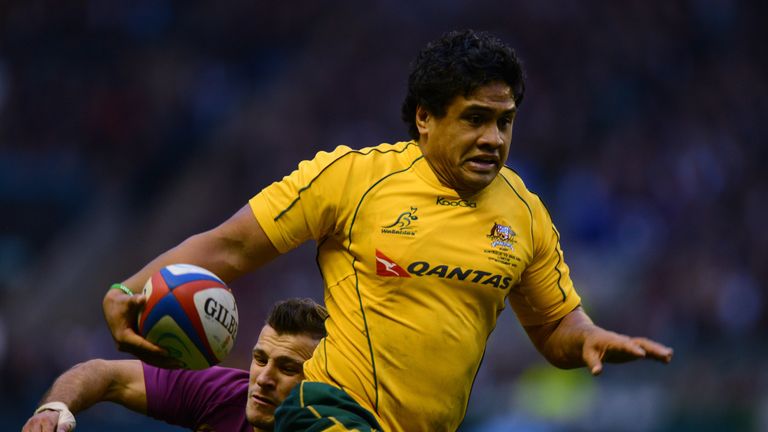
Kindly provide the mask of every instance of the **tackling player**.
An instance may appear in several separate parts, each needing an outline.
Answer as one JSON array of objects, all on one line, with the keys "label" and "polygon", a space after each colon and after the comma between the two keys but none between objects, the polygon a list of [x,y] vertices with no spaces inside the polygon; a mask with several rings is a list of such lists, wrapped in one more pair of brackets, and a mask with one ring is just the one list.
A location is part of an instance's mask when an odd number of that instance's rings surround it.
[{"label": "tackling player", "polygon": [[324,308],[307,299],[290,299],[276,304],[272,309],[253,349],[250,371],[220,367],[214,367],[200,371],[163,369],[144,364],[137,360],[92,360],[78,365],[61,375],[43,399],[43,403],[23,427],[23,432],[66,432],[74,429],[75,421],[73,414],[82,411],[100,401],[111,401],[138,412],[166,422],[199,431],[273,431],[275,409],[303,378],[302,366],[325,333],[324,324],[327,314]]}]

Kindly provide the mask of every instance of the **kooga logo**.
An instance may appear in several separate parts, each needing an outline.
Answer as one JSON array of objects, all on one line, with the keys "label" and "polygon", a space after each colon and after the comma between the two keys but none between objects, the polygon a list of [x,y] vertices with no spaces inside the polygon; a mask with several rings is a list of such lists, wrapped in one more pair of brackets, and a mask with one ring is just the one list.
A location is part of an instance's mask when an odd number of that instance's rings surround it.
[{"label": "kooga logo", "polygon": [[441,196],[437,196],[436,204],[443,206],[458,207],[463,207],[476,208],[477,206],[476,202],[463,199],[454,200],[450,200]]}]

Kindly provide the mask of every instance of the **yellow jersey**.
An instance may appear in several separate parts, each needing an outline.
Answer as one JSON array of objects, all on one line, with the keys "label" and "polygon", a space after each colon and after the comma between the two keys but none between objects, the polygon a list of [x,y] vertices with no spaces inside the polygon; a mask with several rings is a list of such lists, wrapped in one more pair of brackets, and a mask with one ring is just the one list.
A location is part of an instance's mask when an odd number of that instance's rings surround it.
[{"label": "yellow jersey", "polygon": [[312,238],[318,243],[318,262],[325,285],[324,299],[330,316],[326,323],[328,334],[304,366],[307,380],[327,383],[342,389],[374,414],[386,431],[430,431],[457,430],[465,414],[470,392],[489,337],[507,298],[522,325],[535,325],[558,320],[580,305],[559,245],[559,237],[541,200],[527,189],[516,173],[505,166],[491,184],[472,197],[459,197],[454,190],[442,185],[424,158],[418,143],[411,141],[353,150],[342,145],[329,153],[320,151],[313,160],[301,162],[295,172],[266,188],[249,201],[255,216],[274,246],[283,253]]}]

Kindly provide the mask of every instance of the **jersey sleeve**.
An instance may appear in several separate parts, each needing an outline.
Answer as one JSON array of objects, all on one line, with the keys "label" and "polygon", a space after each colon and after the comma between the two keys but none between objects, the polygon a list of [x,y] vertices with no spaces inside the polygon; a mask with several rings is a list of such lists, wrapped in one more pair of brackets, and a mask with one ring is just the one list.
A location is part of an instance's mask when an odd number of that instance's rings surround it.
[{"label": "jersey sleeve", "polygon": [[221,414],[229,411],[242,414],[245,408],[244,400],[231,400],[242,391],[237,384],[238,379],[247,381],[247,372],[227,368],[213,367],[200,371],[159,368],[142,363],[147,397],[147,414],[151,417],[172,424],[195,430],[197,426],[204,422],[208,422],[211,416]]},{"label": "jersey sleeve", "polygon": [[281,180],[268,186],[248,202],[257,220],[278,251],[284,253],[311,239],[319,240],[335,232],[339,223],[338,210],[344,198],[344,186],[349,180],[349,158],[344,157],[354,152],[346,146],[339,146],[332,153],[320,152],[311,160],[301,162],[296,170]]},{"label": "jersey sleeve", "polygon": [[524,271],[519,284],[509,292],[509,301],[522,325],[539,325],[560,319],[577,307],[582,302],[574,287],[570,276],[569,267],[565,262],[563,252],[560,245],[560,238],[548,212],[538,196],[530,193],[530,199],[533,229],[533,257],[531,262]]}]

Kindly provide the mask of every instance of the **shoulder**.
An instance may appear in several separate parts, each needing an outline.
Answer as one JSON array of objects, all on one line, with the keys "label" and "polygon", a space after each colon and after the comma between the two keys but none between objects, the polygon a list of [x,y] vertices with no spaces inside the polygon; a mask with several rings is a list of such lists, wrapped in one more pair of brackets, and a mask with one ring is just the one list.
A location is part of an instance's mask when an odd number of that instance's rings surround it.
[{"label": "shoulder", "polygon": [[528,208],[532,215],[538,218],[548,213],[547,209],[539,195],[528,187],[518,172],[508,166],[504,166],[498,175],[502,181],[502,188],[505,189],[515,197],[523,202]]},{"label": "shoulder", "polygon": [[375,146],[356,149],[343,145],[337,147],[333,150],[329,152],[323,151],[318,152],[311,161],[315,164],[327,167],[334,165],[343,165],[368,162],[372,163],[387,160],[396,161],[402,159],[411,159],[414,155],[414,150],[416,151],[416,155],[420,156],[421,152],[418,148],[418,144],[413,141],[399,142],[394,144],[384,143]]},{"label": "shoulder", "polygon": [[178,385],[212,389],[219,388],[225,388],[230,389],[238,387],[244,382],[247,386],[248,378],[248,372],[244,370],[215,366],[202,370],[168,369],[158,368],[147,364],[143,364],[145,379],[148,387],[169,387]]},{"label": "shoulder", "polygon": [[356,149],[342,145],[329,152],[323,151],[319,152],[310,160],[306,160],[299,163],[297,171],[300,184],[311,184],[321,179],[336,184],[345,183],[350,178],[365,182],[367,178],[375,178],[379,173],[394,171],[410,165],[422,156],[421,151],[417,143],[410,141],[391,144],[386,143],[375,146]]},{"label": "shoulder", "polygon": [[521,176],[513,169],[505,165],[498,174],[507,189],[521,196],[521,198],[528,199],[538,196],[530,190],[529,190]]},{"label": "shoulder", "polygon": [[216,388],[221,387],[225,388],[238,387],[242,384],[248,382],[248,371],[238,369],[216,366],[214,366],[203,370],[185,371],[194,375],[199,382],[211,385]]}]

